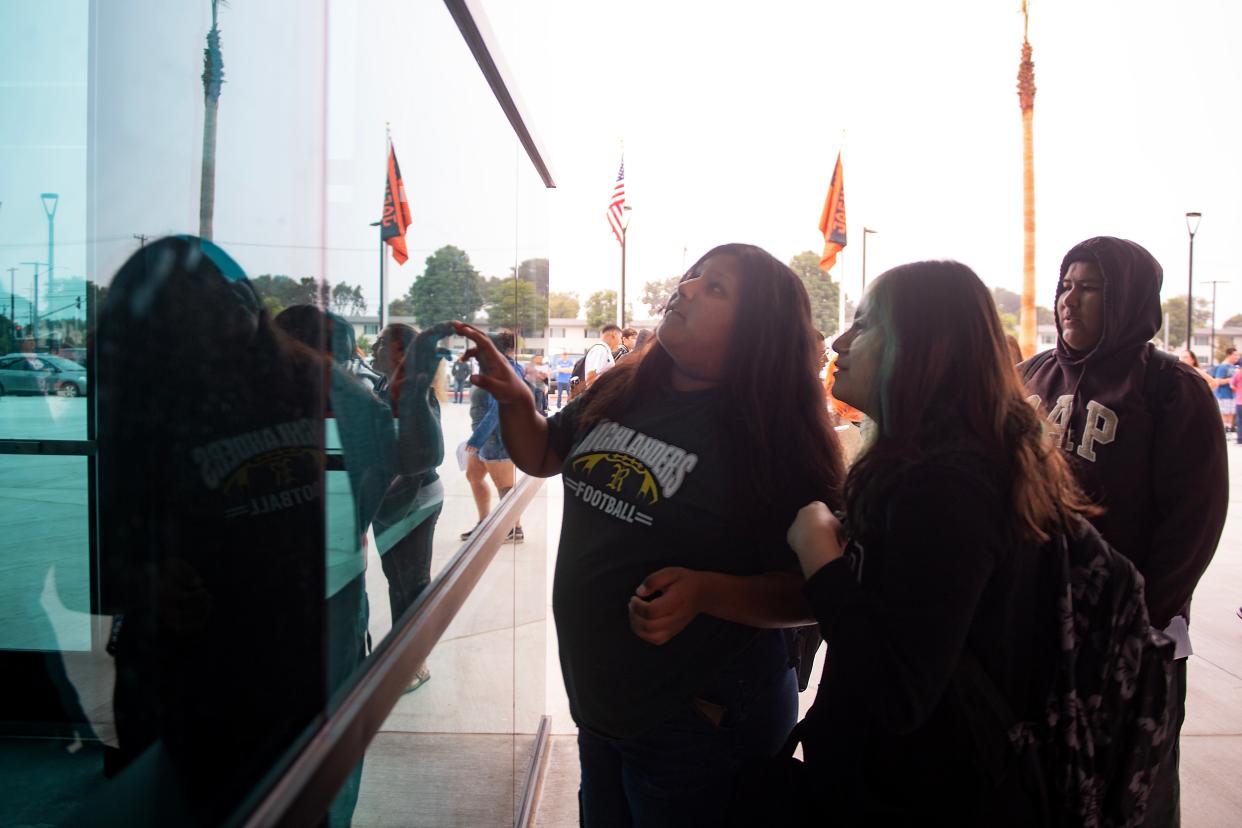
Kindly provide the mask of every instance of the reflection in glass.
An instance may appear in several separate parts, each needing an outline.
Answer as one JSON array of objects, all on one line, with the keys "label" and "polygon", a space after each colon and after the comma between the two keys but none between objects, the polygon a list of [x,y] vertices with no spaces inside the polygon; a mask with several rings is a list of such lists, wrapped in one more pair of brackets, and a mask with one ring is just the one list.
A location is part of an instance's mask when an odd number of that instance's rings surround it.
[{"label": "reflection in glass", "polygon": [[[175,787],[174,806],[197,818],[218,819],[260,777],[325,704],[323,599],[322,370],[302,349],[293,348],[272,324],[238,265],[215,244],[191,237],[176,237],[150,244],[125,263],[111,286],[97,332],[99,379],[99,546],[104,610],[117,616],[113,646],[117,673],[114,706],[119,744],[118,770],[136,779],[168,779]],[[148,378],[170,361],[178,367],[153,385]]]}]

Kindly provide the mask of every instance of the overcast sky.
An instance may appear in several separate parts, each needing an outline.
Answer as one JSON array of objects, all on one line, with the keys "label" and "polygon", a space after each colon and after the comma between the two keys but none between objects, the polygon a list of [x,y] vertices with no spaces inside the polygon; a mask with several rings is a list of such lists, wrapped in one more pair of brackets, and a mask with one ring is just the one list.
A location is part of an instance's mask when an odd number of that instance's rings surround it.
[{"label": "overcast sky", "polygon": [[[986,282],[1019,291],[1022,277],[1021,117],[1015,88],[1023,29],[1019,0],[751,2],[632,1],[619,5],[546,0],[546,49],[521,44],[522,89],[556,166],[559,188],[552,196],[553,287],[586,291],[618,281],[619,255],[603,215],[623,138],[632,215],[627,266],[631,285],[680,271],[684,246],[690,259],[719,242],[741,240],[760,244],[782,259],[823,245],[816,226],[838,149],[843,149],[850,244],[843,255],[847,292],[857,294],[863,225],[879,231],[868,242],[868,273],[922,258],[953,257],[973,266]],[[1030,27],[1038,85],[1034,122],[1038,302],[1050,306],[1061,257],[1075,242],[1100,233],[1131,238],[1150,249],[1166,268],[1165,296],[1186,293],[1186,211],[1199,210],[1204,216],[1196,241],[1195,280],[1230,279],[1219,291],[1219,319],[1242,311],[1242,60],[1234,43],[1242,22],[1242,5],[1230,0],[1080,0],[1072,3],[1032,0]],[[498,1],[486,4],[499,31],[507,24]]]},{"label": "overcast sky", "polygon": [[[217,236],[251,274],[278,272],[361,284],[376,308],[375,230],[382,194],[385,121],[391,125],[411,201],[410,263],[391,270],[393,295],[404,292],[431,251],[448,242],[464,247],[485,276],[505,275],[519,258],[550,256],[552,288],[586,294],[619,284],[619,251],[604,216],[624,141],[630,206],[629,293],[637,297],[644,281],[671,276],[715,243],[750,240],[783,259],[823,246],[817,223],[837,152],[843,151],[850,242],[841,258],[847,292],[857,297],[863,225],[879,231],[869,239],[868,274],[908,261],[945,256],[967,262],[990,284],[1020,290],[1022,271],[1021,121],[1015,86],[1022,36],[1020,0],[728,2],[631,0],[622,5],[572,0],[483,0],[483,6],[556,174],[557,190],[542,191],[442,3],[432,0],[270,0],[232,3],[221,13],[227,80],[221,100],[217,184]],[[1242,24],[1242,5],[1230,0],[1082,0],[1073,3],[1032,0],[1030,34],[1036,66],[1035,148],[1038,302],[1050,305],[1061,255],[1076,242],[1098,233],[1128,237],[1148,247],[1166,267],[1165,296],[1186,293],[1186,210],[1204,214],[1196,245],[1196,295],[1209,295],[1208,279],[1221,279],[1219,320],[1242,311],[1242,60],[1233,42]],[[95,157],[99,261],[88,263],[88,0],[4,0],[0,6],[0,269],[18,265],[18,293],[31,278],[20,262],[44,257],[46,228],[37,193],[60,191],[57,264],[63,275],[108,274],[137,245],[133,233],[196,232],[201,144],[201,51],[210,5],[137,0],[97,6],[96,102]]]}]

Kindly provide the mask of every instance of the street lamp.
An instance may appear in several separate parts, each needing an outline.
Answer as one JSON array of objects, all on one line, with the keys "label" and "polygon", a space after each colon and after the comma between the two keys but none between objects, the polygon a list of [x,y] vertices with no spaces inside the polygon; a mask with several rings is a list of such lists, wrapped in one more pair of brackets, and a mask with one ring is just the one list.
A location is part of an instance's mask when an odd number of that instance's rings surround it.
[{"label": "street lamp", "polygon": [[861,291],[865,293],[866,277],[867,236],[871,234],[875,234],[877,231],[863,226],[863,233],[862,262],[862,268]]},{"label": "street lamp", "polygon": [[1194,237],[1197,232],[1201,218],[1201,212],[1189,212],[1185,213],[1189,239],[1188,291],[1187,301],[1186,340],[1186,348],[1193,353],[1192,329],[1193,325],[1193,251]]},{"label": "street lamp", "polygon": [[48,221],[47,293],[49,299],[54,296],[53,287],[54,251],[54,220],[58,205],[59,197],[57,193],[46,192],[40,195],[43,208]]},{"label": "street lamp", "polygon": [[632,209],[628,204],[622,206],[621,229],[621,274],[619,304],[620,326],[623,330],[626,324],[625,309],[626,265],[626,237]]}]

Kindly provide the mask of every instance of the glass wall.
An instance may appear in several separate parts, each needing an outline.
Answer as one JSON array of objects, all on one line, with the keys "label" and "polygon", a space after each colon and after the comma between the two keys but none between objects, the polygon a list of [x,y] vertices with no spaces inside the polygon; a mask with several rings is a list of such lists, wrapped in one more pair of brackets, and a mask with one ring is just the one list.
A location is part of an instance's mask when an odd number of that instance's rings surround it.
[{"label": "glass wall", "polygon": [[[0,466],[0,773],[0,824],[220,824],[241,819],[341,700],[481,521],[514,485],[516,476],[492,430],[495,405],[457,369],[468,343],[441,323],[462,318],[511,341],[514,366],[523,371],[547,321],[547,193],[445,6],[437,1],[272,0],[262,3],[42,0],[0,5]],[[422,666],[332,807],[330,825],[492,824],[512,813],[545,697],[546,523],[541,509],[524,517],[441,642]]]}]

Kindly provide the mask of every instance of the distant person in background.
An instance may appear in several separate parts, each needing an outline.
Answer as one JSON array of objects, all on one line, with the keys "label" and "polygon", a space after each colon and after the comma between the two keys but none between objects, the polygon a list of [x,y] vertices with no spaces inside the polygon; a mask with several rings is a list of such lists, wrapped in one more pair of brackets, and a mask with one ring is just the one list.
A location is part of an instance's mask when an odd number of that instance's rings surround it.
[{"label": "distant person in background", "polygon": [[614,353],[614,359],[619,358],[620,355],[631,353],[635,350],[637,342],[638,330],[632,327],[625,327],[622,332],[622,344],[618,350],[622,350],[622,354]]},{"label": "distant person in background", "polygon": [[[488,476],[496,486],[499,498],[504,498],[513,488],[515,480],[515,468],[501,434],[498,403],[490,393],[474,382],[471,394],[470,413],[473,431],[466,443],[467,458],[466,475],[476,506],[478,518],[475,526],[460,535],[462,541],[468,540],[491,510],[491,493],[487,483]],[[511,369],[524,384],[524,371],[514,358],[515,337],[510,331],[501,331],[491,335],[491,339]],[[517,542],[524,541],[524,530],[519,522],[508,534],[507,540]]]},{"label": "distant person in background", "polygon": [[584,358],[584,379],[586,388],[591,387],[598,378],[613,367],[615,363],[614,352],[621,347],[621,327],[610,323],[603,327],[601,334],[601,342],[591,346]]},{"label": "distant person in background", "polygon": [[1235,395],[1230,381],[1236,372],[1239,358],[1239,353],[1235,348],[1231,347],[1226,350],[1224,361],[1216,366],[1212,372],[1215,383],[1215,393],[1223,422],[1226,431],[1235,431]]},{"label": "distant person in background", "polygon": [[654,336],[654,334],[652,330],[644,328],[638,331],[634,346],[631,350],[636,352],[642,349],[651,341]]},{"label": "distant person in background", "polygon": [[[1201,368],[1193,351],[1187,350],[1183,350],[1179,356],[1179,360],[1183,363],[1192,367],[1204,380],[1210,389],[1215,389],[1217,385],[1211,374]],[[1238,398],[1235,390],[1235,400]],[[1239,373],[1235,372],[1235,377]]]},{"label": "distant person in background", "polygon": [[546,415],[548,411],[548,387],[549,375],[547,366],[543,364],[543,355],[534,355],[524,370],[524,375],[534,394],[537,409]]},{"label": "distant person in background", "polygon": [[564,398],[568,396],[574,362],[564,350],[555,363],[557,395],[557,409],[561,408]]},{"label": "distant person in background", "polygon": [[1006,343],[1010,359],[1015,366],[1024,361],[1022,356],[1020,344],[1016,338],[1011,334],[1006,334]]},{"label": "distant person in background", "polygon": [[[1230,381],[1231,388],[1234,392],[1235,408],[1235,423],[1242,422],[1242,370],[1236,371]],[[1237,429],[1235,424],[1236,439],[1237,444],[1242,445],[1242,429]]]},{"label": "distant person in background", "polygon": [[452,376],[454,392],[454,404],[460,404],[464,402],[464,390],[466,381],[470,375],[471,371],[470,366],[466,363],[457,360],[452,363]]}]

